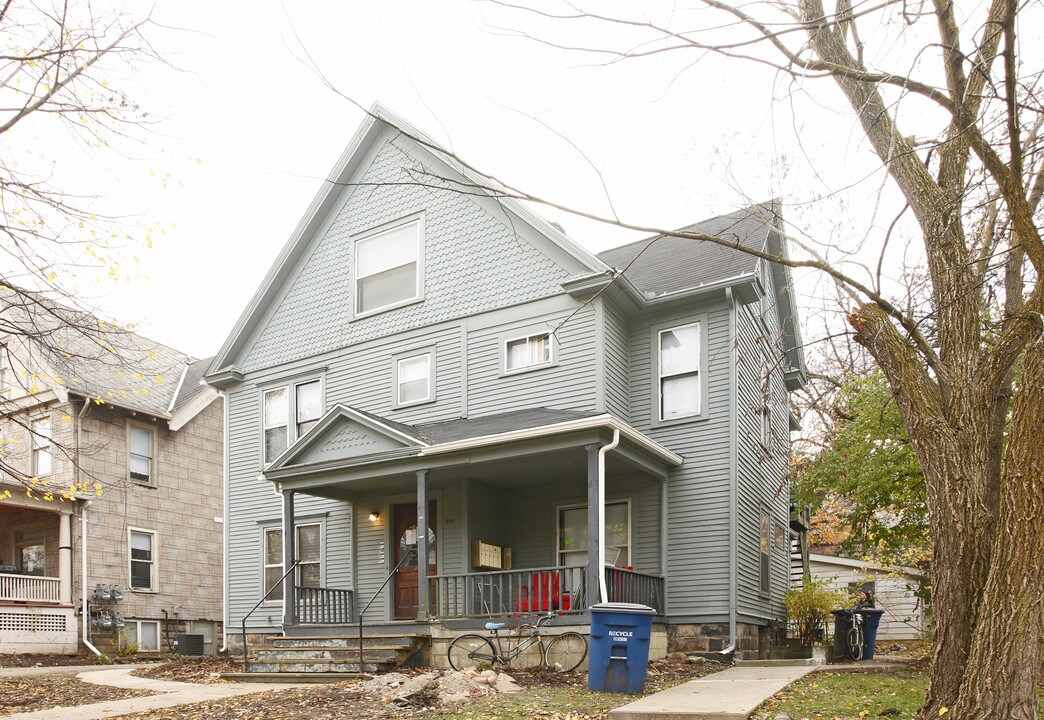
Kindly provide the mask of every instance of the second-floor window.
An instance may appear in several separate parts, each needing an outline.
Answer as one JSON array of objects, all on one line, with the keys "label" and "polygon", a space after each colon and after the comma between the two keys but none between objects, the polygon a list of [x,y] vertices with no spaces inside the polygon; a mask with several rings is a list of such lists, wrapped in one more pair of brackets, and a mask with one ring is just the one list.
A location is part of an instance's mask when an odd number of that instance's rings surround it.
[{"label": "second-floor window", "polygon": [[380,232],[357,241],[355,247],[356,295],[355,314],[364,314],[399,305],[420,297],[421,275],[420,261],[421,221],[417,219]]},{"label": "second-floor window", "polygon": [[659,413],[659,420],[669,420],[699,415],[701,407],[700,323],[693,323],[688,325],[662,330],[658,333]]},{"label": "second-floor window", "polygon": [[263,407],[264,463],[271,462],[293,442],[317,423],[323,412],[322,387],[320,380],[315,379],[266,390],[263,395]]},{"label": "second-floor window", "polygon": [[45,419],[33,421],[32,432],[32,473],[34,477],[40,477],[51,474],[52,469],[51,426],[50,419]]},{"label": "second-floor window", "polygon": [[147,484],[152,484],[154,480],[155,436],[155,431],[151,428],[129,424],[128,428],[129,442],[129,473],[130,479],[136,482]]},{"label": "second-floor window", "polygon": [[505,349],[505,371],[510,372],[552,364],[552,339],[549,333],[543,333],[514,339],[507,341]]}]

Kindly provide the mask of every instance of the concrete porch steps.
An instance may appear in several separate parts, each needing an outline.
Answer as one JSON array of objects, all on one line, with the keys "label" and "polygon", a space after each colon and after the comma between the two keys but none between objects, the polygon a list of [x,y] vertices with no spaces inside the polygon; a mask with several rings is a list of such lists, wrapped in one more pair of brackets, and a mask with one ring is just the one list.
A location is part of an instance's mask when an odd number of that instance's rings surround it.
[{"label": "concrete porch steps", "polygon": [[301,673],[279,672],[274,673],[262,672],[236,672],[232,673],[222,673],[221,678],[243,683],[311,683],[315,684],[334,683],[357,679],[369,679],[372,675],[365,673],[317,673],[313,672]]},{"label": "concrete porch steps", "polygon": [[372,634],[363,636],[361,658],[358,636],[346,635],[327,636],[311,635],[297,635],[269,638],[267,645],[256,648],[248,666],[249,674],[315,674],[320,675],[372,673],[385,672],[408,663],[417,655],[427,638],[402,634]]}]

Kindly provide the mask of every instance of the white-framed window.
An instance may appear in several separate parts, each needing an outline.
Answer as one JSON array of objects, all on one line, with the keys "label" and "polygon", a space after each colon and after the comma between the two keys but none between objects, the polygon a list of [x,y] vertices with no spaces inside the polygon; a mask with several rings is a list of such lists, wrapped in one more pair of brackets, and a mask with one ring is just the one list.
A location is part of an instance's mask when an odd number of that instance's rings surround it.
[{"label": "white-framed window", "polygon": [[664,421],[697,416],[701,414],[702,394],[701,361],[701,323],[695,323],[659,330],[657,334],[659,420]]},{"label": "white-framed window", "polygon": [[51,422],[49,418],[34,420],[32,426],[32,476],[39,477],[49,475],[52,471]]},{"label": "white-framed window", "polygon": [[138,620],[125,620],[122,636],[127,644],[137,644],[138,652],[158,652],[160,648],[160,633],[158,621]]},{"label": "white-framed window", "polygon": [[[557,507],[557,565],[562,566],[574,567],[586,565],[588,560],[588,505],[571,505]],[[626,500],[606,502],[605,511],[605,529],[606,563],[618,567],[631,567],[633,555],[631,533],[630,502]]]},{"label": "white-framed window", "polygon": [[508,373],[552,365],[554,361],[553,336],[548,333],[540,333],[511,339],[505,341],[504,356],[504,371]]},{"label": "white-framed window", "polygon": [[[322,587],[322,545],[323,527],[322,523],[301,523],[296,526],[297,533],[295,550],[300,561],[294,578],[295,586],[317,588]],[[273,591],[266,597],[266,602],[283,601],[283,585],[277,585],[284,574],[283,558],[282,531],[280,527],[263,528],[264,582],[263,592]]]},{"label": "white-framed window", "polygon": [[18,529],[14,533],[14,559],[19,572],[24,575],[41,576],[46,575],[46,531],[41,528]]},{"label": "white-framed window", "polygon": [[416,404],[430,401],[434,399],[434,354],[430,351],[398,358],[395,361],[395,385],[396,389],[395,400],[395,405],[400,406]]},{"label": "white-framed window", "polygon": [[767,596],[770,589],[770,557],[771,541],[770,536],[771,516],[767,506],[761,506],[760,521],[759,558],[759,589],[761,594]]},{"label": "white-framed window", "polygon": [[128,533],[130,590],[155,592],[158,586],[157,535],[155,531],[129,527]]},{"label": "white-framed window", "polygon": [[265,463],[271,462],[293,442],[318,422],[324,410],[322,379],[310,379],[264,390],[262,399],[263,431],[263,459]]},{"label": "white-framed window", "polygon": [[11,386],[11,377],[12,373],[8,347],[5,345],[0,345],[0,398],[4,398],[8,397]]},{"label": "white-framed window", "polygon": [[422,281],[421,252],[422,226],[421,219],[417,218],[359,239],[355,243],[355,315],[359,316],[398,306],[420,298]]},{"label": "white-framed window", "polygon": [[761,402],[759,408],[760,430],[760,440],[762,447],[766,454],[771,454],[773,449],[771,386],[771,373],[768,363],[763,358],[761,366]]},{"label": "white-framed window", "polygon": [[155,484],[155,475],[156,441],[157,437],[155,428],[129,423],[128,428],[128,471],[130,479],[136,482],[146,484]]}]

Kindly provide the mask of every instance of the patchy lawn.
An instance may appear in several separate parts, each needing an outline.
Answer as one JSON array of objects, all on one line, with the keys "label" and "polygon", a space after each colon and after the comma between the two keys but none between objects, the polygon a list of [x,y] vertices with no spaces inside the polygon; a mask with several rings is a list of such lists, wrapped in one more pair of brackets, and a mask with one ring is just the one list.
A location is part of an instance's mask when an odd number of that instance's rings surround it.
[{"label": "patchy lawn", "polygon": [[[591,692],[587,690],[587,673],[581,672],[562,674],[541,671],[511,673],[523,690],[519,693],[488,695],[451,708],[438,708],[431,696],[418,696],[416,702],[405,704],[384,703],[362,692],[358,681],[264,693],[122,716],[118,720],[342,720],[406,720],[420,716],[434,720],[562,720],[568,716],[574,720],[604,720],[610,709],[632,701],[640,696]],[[725,668],[717,663],[688,664],[659,661],[650,664],[646,688],[649,693]],[[181,679],[195,674],[182,664],[178,671],[163,675],[164,679]]]},{"label": "patchy lawn", "polygon": [[104,702],[151,695],[156,694],[150,691],[126,689],[95,685],[77,680],[73,674],[53,674],[14,678],[0,678],[0,716],[11,714]]},{"label": "patchy lawn", "polygon": [[[794,720],[862,720],[866,718],[887,718],[898,720],[913,718],[922,704],[927,687],[927,676],[919,670],[906,670],[893,673],[846,673],[816,672],[789,686],[759,707],[752,716],[752,720],[771,720],[779,713],[786,713]],[[1044,720],[1044,702],[1037,717]]]}]

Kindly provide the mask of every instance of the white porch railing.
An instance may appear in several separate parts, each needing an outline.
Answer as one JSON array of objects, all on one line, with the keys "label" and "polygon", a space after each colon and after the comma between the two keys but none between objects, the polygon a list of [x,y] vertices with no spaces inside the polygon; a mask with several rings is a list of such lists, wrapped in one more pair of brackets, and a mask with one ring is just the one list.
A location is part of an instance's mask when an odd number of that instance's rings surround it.
[{"label": "white porch railing", "polygon": [[0,602],[52,603],[56,604],[60,603],[60,580],[56,577],[46,577],[10,574],[0,574]]}]

